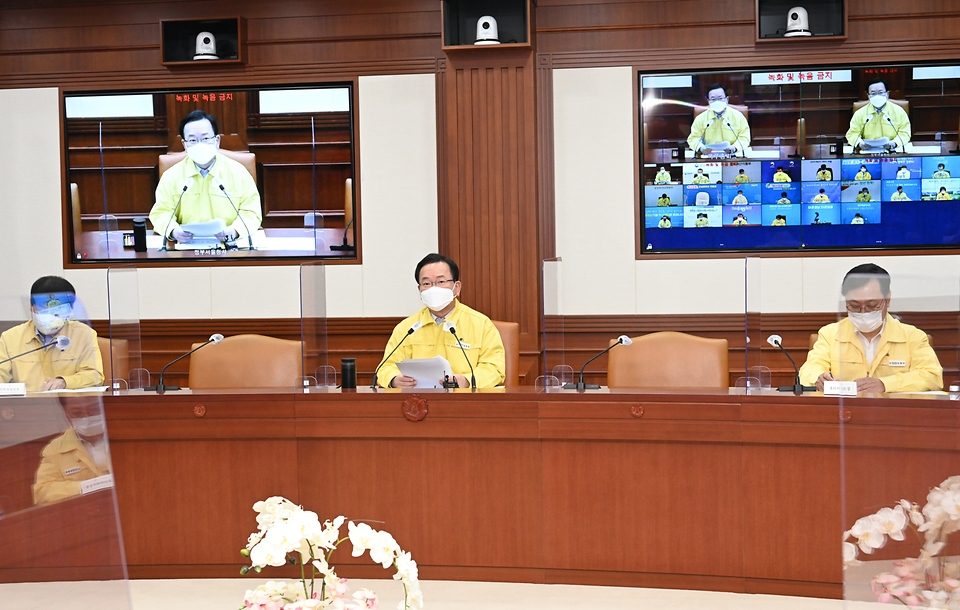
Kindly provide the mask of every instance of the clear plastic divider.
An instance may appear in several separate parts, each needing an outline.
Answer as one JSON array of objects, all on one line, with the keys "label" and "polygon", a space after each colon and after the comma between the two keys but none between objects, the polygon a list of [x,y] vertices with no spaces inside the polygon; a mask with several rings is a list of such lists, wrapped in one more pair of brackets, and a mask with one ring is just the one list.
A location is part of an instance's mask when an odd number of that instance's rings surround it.
[{"label": "clear plastic divider", "polygon": [[4,607],[32,608],[53,607],[73,610],[130,609],[131,604],[124,553],[101,397],[96,394],[46,395],[3,399],[0,426],[0,509],[0,593]]},{"label": "clear plastic divider", "polygon": [[328,360],[327,318],[325,268],[324,263],[305,263],[300,266],[301,331],[302,351],[302,372],[301,385],[306,389],[312,386],[336,386],[336,371]]},{"label": "clear plastic divider", "polygon": [[574,381],[573,369],[566,362],[564,339],[563,280],[563,259],[558,257],[542,261],[543,299],[542,341],[542,374],[534,383],[539,388],[550,388]]},{"label": "clear plastic divider", "polygon": [[104,384],[113,391],[141,389],[150,385],[150,372],[142,367],[138,272],[135,267],[123,268],[112,267],[107,269],[107,284],[109,327],[108,337],[99,337],[108,341],[108,349],[100,349],[104,367]]}]

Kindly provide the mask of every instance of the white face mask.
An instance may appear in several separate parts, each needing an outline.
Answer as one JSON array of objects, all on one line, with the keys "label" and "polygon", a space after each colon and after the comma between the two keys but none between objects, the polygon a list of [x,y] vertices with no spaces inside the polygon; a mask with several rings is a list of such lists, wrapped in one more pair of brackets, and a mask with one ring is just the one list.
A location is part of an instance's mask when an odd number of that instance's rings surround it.
[{"label": "white face mask", "polygon": [[33,312],[32,316],[35,327],[41,334],[49,336],[59,332],[63,327],[65,323],[65,319],[45,312]]},{"label": "white face mask", "polygon": [[887,94],[880,94],[878,95],[873,95],[869,97],[870,103],[877,109],[882,108],[887,102]]},{"label": "white face mask", "polygon": [[864,313],[848,313],[848,317],[858,330],[862,333],[870,332],[876,329],[882,324],[884,317],[883,310]]},{"label": "white face mask", "polygon": [[431,311],[438,311],[442,310],[450,304],[454,299],[453,289],[437,286],[433,286],[419,293],[422,301]]},{"label": "white face mask", "polygon": [[199,142],[186,148],[188,157],[198,165],[203,166],[210,162],[214,157],[217,151],[216,145]]},{"label": "white face mask", "polygon": [[719,101],[713,101],[709,102],[709,106],[711,110],[718,114],[722,113],[727,107],[727,102],[721,100]]},{"label": "white face mask", "polygon": [[80,418],[72,420],[71,424],[75,432],[81,436],[88,437],[95,437],[104,434],[104,420],[103,415],[96,415],[94,416]]}]

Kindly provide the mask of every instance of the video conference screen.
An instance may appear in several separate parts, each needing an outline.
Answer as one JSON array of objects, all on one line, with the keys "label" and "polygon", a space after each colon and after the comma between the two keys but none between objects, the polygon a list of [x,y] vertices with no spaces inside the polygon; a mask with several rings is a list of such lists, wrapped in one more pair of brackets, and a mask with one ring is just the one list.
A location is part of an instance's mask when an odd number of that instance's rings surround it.
[{"label": "video conference screen", "polygon": [[671,252],[885,248],[945,248],[960,245],[960,153],[957,149],[957,130],[960,119],[960,66],[894,66],[641,75],[642,170],[641,231],[644,253]]},{"label": "video conference screen", "polygon": [[[139,264],[200,263],[226,259],[315,259],[356,258],[355,121],[352,83],[276,86],[64,93],[63,119],[67,183],[65,193],[70,242],[64,246],[74,264],[128,262]],[[199,109],[217,121],[181,138],[181,119]],[[215,144],[219,153],[211,163],[201,153],[187,154],[187,147],[201,148]]]}]

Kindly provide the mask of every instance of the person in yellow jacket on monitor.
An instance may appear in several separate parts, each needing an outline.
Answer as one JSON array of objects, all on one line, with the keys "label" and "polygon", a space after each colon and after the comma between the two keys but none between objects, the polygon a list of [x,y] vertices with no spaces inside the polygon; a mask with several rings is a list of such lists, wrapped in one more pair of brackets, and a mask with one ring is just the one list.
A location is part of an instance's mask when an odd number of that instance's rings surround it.
[{"label": "person in yellow jacket on monitor", "polygon": [[952,200],[951,194],[947,191],[945,186],[941,186],[936,196],[936,200]]},{"label": "person in yellow jacket on monitor", "polygon": [[782,167],[777,167],[776,171],[773,176],[773,182],[778,183],[783,183],[792,182],[792,180],[788,173],[785,172]]},{"label": "person in yellow jacket on monitor", "polygon": [[941,366],[925,332],[901,321],[889,314],[891,295],[889,274],[876,264],[864,264],[853,268],[845,276],[841,288],[848,316],[820,329],[817,340],[800,370],[801,383],[823,389],[825,380],[856,381],[858,392],[877,393],[941,390],[943,383]]},{"label": "person in yellow jacket on monitor", "polygon": [[729,106],[727,94],[723,86],[713,84],[708,91],[707,98],[709,109],[696,116],[692,124],[687,142],[690,149],[700,154],[723,153],[729,155],[744,156],[744,152],[751,142],[750,128],[746,118],[739,110]]},{"label": "person in yellow jacket on monitor", "polygon": [[867,91],[869,102],[853,114],[846,136],[847,143],[854,148],[859,148],[864,140],[876,140],[886,137],[889,141],[885,147],[889,150],[899,149],[902,153],[911,138],[911,123],[906,111],[895,103],[889,102],[889,95],[885,82],[877,80],[869,85]]}]

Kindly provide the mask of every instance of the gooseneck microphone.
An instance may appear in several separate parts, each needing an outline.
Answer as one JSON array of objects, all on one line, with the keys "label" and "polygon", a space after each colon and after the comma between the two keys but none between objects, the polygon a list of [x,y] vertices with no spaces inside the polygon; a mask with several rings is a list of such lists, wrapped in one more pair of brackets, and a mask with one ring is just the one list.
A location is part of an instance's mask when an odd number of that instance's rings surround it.
[{"label": "gooseneck microphone", "polygon": [[377,377],[380,369],[399,348],[407,338],[419,330],[422,326],[422,322],[418,321],[413,324],[394,348],[377,366],[373,375],[373,380],[371,385],[371,389],[377,389]]},{"label": "gooseneck microphone", "polygon": [[52,347],[56,347],[62,351],[64,351],[71,346],[72,342],[70,338],[65,336],[59,336],[54,340],[46,343],[37,348],[32,349],[1,361],[0,364],[4,364],[29,354]]},{"label": "gooseneck microphone", "polygon": [[248,235],[248,250],[256,250],[252,242],[252,234],[249,229],[239,210],[230,197],[225,187],[219,178],[216,175],[212,176],[213,180],[214,186],[220,190],[224,195],[233,208],[245,229]]},{"label": "gooseneck microphone", "polygon": [[576,384],[572,383],[568,383],[563,386],[563,389],[574,389],[578,390],[593,389],[598,389],[601,387],[596,384],[584,384],[584,372],[587,365],[594,360],[619,345],[632,345],[632,340],[625,335],[620,335],[614,343],[586,361],[582,367],[579,374],[579,380]]},{"label": "gooseneck microphone", "polygon": [[163,394],[166,390],[174,391],[182,389],[178,386],[166,386],[163,381],[165,372],[170,366],[209,344],[216,344],[222,341],[225,337],[221,334],[213,334],[207,341],[186,353],[178,357],[163,367],[160,373],[157,385],[144,388],[145,391],[155,391],[159,394]]},{"label": "gooseneck microphone", "polygon": [[800,381],[799,370],[795,361],[785,349],[782,345],[782,337],[778,335],[771,335],[767,340],[769,345],[779,348],[787,357],[793,366],[795,373],[795,384],[792,386],[784,386],[778,387],[778,391],[785,392],[792,392],[796,395],[800,395],[805,391],[812,391],[816,390],[816,386],[803,386]]},{"label": "gooseneck microphone", "polygon": [[354,219],[351,219],[345,227],[343,235],[342,244],[334,244],[330,246],[330,251],[351,251],[355,250],[355,246],[349,244],[348,239],[348,233],[351,226],[354,222]]},{"label": "gooseneck microphone", "polygon": [[182,198],[194,181],[192,177],[188,178],[181,191],[176,205],[164,229],[162,237],[162,245],[158,251],[167,251],[167,241],[169,237],[169,233],[170,226],[177,214],[182,202]]},{"label": "gooseneck microphone", "polygon": [[856,142],[854,145],[854,148],[858,147],[858,146],[862,148],[863,140],[863,136],[865,132],[866,127],[872,119],[874,115],[867,115],[866,119]]},{"label": "gooseneck microphone", "polygon": [[899,136],[901,145],[900,153],[906,153],[905,143],[900,135],[899,131],[894,124],[892,120],[888,115],[884,115],[884,117],[887,122],[894,130],[894,142]]},{"label": "gooseneck microphone", "polygon": [[449,322],[444,322],[443,329],[449,332],[453,335],[457,342],[471,371],[471,390],[476,390],[476,384],[474,370],[472,364],[467,356],[464,348],[459,337],[457,337],[456,329],[455,325]]}]

